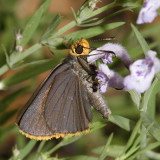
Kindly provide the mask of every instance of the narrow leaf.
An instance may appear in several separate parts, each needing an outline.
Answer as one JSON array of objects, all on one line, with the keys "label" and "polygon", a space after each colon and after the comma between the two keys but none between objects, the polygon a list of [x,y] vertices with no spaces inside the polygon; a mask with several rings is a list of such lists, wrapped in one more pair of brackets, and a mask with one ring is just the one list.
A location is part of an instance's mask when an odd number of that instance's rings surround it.
[{"label": "narrow leaf", "polygon": [[1,81],[2,84],[6,87],[17,84],[18,83],[22,82],[41,73],[50,69],[54,67],[56,62],[57,63],[60,61],[57,59],[50,59],[48,60],[41,60],[37,62],[36,62],[28,67],[13,75]]},{"label": "narrow leaf", "polygon": [[151,151],[147,151],[146,154],[149,158],[156,160],[160,160],[160,153],[156,152],[158,153]]},{"label": "narrow leaf", "polygon": [[19,156],[20,159],[24,159],[30,152],[36,144],[38,142],[35,140],[30,140],[26,146],[24,146],[26,147],[22,149]]},{"label": "narrow leaf", "polygon": [[154,117],[155,111],[155,100],[157,92],[160,90],[160,81],[156,78],[155,78],[152,84],[148,90],[146,91],[142,100],[141,110],[143,111],[147,111],[149,115],[150,114],[153,118]]},{"label": "narrow leaf", "polygon": [[142,48],[145,55],[147,54],[148,50],[150,50],[150,49],[147,43],[141,34],[136,27],[132,24],[131,25],[131,26],[136,36],[138,41]]},{"label": "narrow leaf", "polygon": [[21,45],[25,46],[31,38],[34,32],[38,26],[40,22],[42,17],[45,12],[51,1],[52,0],[46,0],[37,11],[32,17],[27,24],[23,32],[23,38],[21,44]]},{"label": "narrow leaf", "polygon": [[128,119],[118,115],[112,115],[112,113],[109,117],[109,121],[110,121],[115,124],[124,129],[128,131],[130,131],[131,127],[131,123],[133,124],[133,122],[131,122],[132,121]]},{"label": "narrow leaf", "polygon": [[49,37],[53,31],[57,28],[60,23],[62,19],[62,17],[58,15],[56,16],[55,16],[51,23],[42,36],[41,35],[40,41],[41,41]]},{"label": "narrow leaf", "polygon": [[79,156],[66,157],[58,160],[97,160],[97,157],[89,156],[83,155],[77,155]]},{"label": "narrow leaf", "polygon": [[156,140],[160,141],[160,126],[149,114],[145,112],[141,112],[141,117],[142,123],[145,127],[148,132],[149,130],[149,132]]},{"label": "narrow leaf", "polygon": [[105,146],[102,153],[99,158],[99,160],[104,160],[107,155],[108,147],[109,147],[111,142],[113,138],[113,132],[109,137]]},{"label": "narrow leaf", "polygon": [[131,145],[132,147],[132,143],[133,144],[135,139],[137,135],[141,125],[141,121],[139,120],[136,125],[128,141],[127,145],[126,145],[123,153],[125,153],[130,147]]},{"label": "narrow leaf", "polygon": [[63,140],[58,144],[46,153],[49,155],[53,153],[58,149],[61,147],[65,146],[72,143],[76,141],[82,137],[82,135],[78,136],[68,137],[67,136],[63,138]]},{"label": "narrow leaf", "polygon": [[90,132],[88,133],[90,133],[103,127],[107,125],[107,123],[105,122],[101,122],[97,121],[97,122],[92,123],[90,128]]},{"label": "narrow leaf", "polygon": [[67,39],[71,39],[75,41],[76,40],[83,37],[84,38],[88,39],[89,38],[93,38],[91,37],[97,36],[107,31],[121,26],[125,24],[125,22],[117,22],[113,23],[107,24],[100,26],[94,27],[87,29],[82,30],[75,32],[72,33],[65,36]]},{"label": "narrow leaf", "polygon": [[[112,157],[116,157],[120,156],[123,152],[124,150],[124,146],[118,145],[110,145],[109,147],[108,145],[107,154],[107,155]],[[100,154],[103,150],[105,146],[101,146],[92,150],[93,153]]]},{"label": "narrow leaf", "polygon": [[136,105],[139,109],[139,107],[141,98],[141,94],[135,91],[136,90],[131,90],[127,92],[131,93],[130,94],[133,101]]}]

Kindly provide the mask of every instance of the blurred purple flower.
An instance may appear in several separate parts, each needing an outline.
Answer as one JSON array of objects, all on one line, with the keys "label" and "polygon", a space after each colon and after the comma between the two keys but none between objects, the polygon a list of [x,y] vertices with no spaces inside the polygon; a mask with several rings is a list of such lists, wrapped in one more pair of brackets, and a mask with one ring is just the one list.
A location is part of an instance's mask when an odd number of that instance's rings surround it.
[{"label": "blurred purple flower", "polygon": [[131,60],[125,48],[118,44],[110,43],[108,43],[106,44],[101,47],[97,48],[97,49],[92,51],[87,58],[88,63],[92,63],[101,58],[105,64],[109,63],[113,63],[112,58],[114,56],[119,57],[128,68],[131,63]]},{"label": "blurred purple flower", "polygon": [[136,23],[139,24],[147,23],[151,23],[157,15],[156,9],[157,10],[160,6],[160,0],[146,0],[143,7],[142,8],[139,13],[138,19],[137,19]]},{"label": "blurred purple flower", "polygon": [[99,70],[96,72],[98,72],[96,78],[98,80],[100,92],[103,93],[104,93],[108,90],[107,89],[108,86],[114,88],[119,89],[123,89],[124,85],[123,84],[123,78],[119,75],[113,71],[109,69],[107,65],[105,64],[99,64]]},{"label": "blurred purple flower", "polygon": [[145,59],[141,59],[136,61],[132,64],[131,64],[129,68],[130,70],[130,75],[126,76],[124,79],[124,85],[126,90],[135,90],[140,93],[142,93],[146,91],[150,86],[153,79],[156,73],[160,71],[160,61],[156,56],[157,53],[151,50],[149,50]]},{"label": "blurred purple flower", "polygon": [[99,64],[99,70],[97,70],[97,74],[96,79],[98,80],[100,92],[103,93],[105,93],[107,89],[108,85],[108,82],[111,75],[110,76],[111,73],[107,65],[103,64]]}]

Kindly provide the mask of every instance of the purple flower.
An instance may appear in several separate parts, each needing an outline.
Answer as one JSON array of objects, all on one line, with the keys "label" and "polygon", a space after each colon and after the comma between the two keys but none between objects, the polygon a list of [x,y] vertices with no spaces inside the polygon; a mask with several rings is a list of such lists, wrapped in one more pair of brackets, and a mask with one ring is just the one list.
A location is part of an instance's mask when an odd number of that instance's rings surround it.
[{"label": "purple flower", "polygon": [[123,78],[119,75],[113,71],[109,69],[107,65],[105,64],[99,64],[99,70],[96,72],[98,72],[96,78],[98,80],[100,92],[103,93],[105,93],[107,90],[108,85],[110,87],[112,87],[118,89],[123,89],[124,85],[123,87]]},{"label": "purple flower", "polygon": [[143,7],[142,8],[139,13],[138,18],[136,22],[137,24],[150,23],[154,20],[157,15],[156,9],[157,10],[160,6],[160,0],[146,0]]},{"label": "purple flower", "polygon": [[111,73],[107,65],[103,64],[100,64],[99,66],[99,70],[96,71],[98,72],[96,78],[98,80],[100,92],[103,93],[105,93],[107,91],[108,83],[109,79],[111,75],[110,76]]},{"label": "purple flower", "polygon": [[149,50],[145,59],[141,59],[136,61],[132,64],[131,64],[129,68],[130,70],[130,75],[126,76],[124,79],[124,85],[126,90],[135,90],[140,93],[142,93],[146,91],[150,86],[153,79],[156,73],[160,71],[160,61],[156,56],[157,53],[151,50]]},{"label": "purple flower", "polygon": [[113,55],[114,56],[119,57],[127,67],[131,64],[131,60],[126,50],[125,49],[125,48],[118,44],[110,43],[108,43],[104,45],[91,52],[90,53],[88,57],[87,58],[88,63],[92,63],[101,58],[105,64],[110,63],[114,62],[112,60]]}]

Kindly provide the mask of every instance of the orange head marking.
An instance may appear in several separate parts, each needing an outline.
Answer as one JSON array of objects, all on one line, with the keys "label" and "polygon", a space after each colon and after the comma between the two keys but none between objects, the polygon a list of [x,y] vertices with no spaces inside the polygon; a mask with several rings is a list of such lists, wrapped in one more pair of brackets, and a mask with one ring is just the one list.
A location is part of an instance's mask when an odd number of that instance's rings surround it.
[{"label": "orange head marking", "polygon": [[70,52],[69,53],[74,56],[88,55],[90,50],[90,47],[88,41],[86,39],[82,39],[79,41],[77,40],[71,47]]}]

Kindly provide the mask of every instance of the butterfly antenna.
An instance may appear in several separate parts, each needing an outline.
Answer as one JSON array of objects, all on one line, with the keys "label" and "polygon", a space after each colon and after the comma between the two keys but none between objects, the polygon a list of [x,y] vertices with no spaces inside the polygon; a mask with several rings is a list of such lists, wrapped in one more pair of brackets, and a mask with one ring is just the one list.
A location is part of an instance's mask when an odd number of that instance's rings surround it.
[{"label": "butterfly antenna", "polygon": [[89,41],[106,41],[115,40],[117,38],[113,37],[109,37],[107,38],[95,39]]}]

